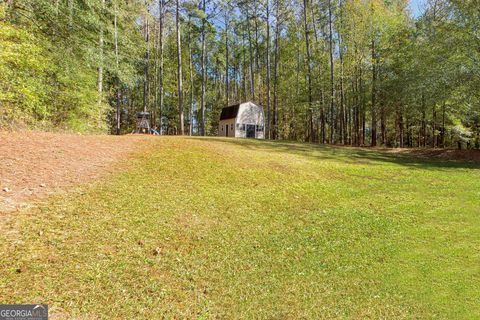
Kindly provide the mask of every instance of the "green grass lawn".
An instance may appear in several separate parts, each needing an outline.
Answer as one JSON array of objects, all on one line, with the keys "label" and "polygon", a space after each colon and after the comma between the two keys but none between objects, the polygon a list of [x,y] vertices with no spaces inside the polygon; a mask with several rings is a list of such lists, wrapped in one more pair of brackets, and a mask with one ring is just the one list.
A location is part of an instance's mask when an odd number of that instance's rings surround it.
[{"label": "green grass lawn", "polygon": [[113,319],[119,318],[260,319],[404,318],[465,319],[480,318],[480,166],[476,164],[415,158],[376,151],[288,143],[206,138],[159,137],[151,140],[144,152],[134,156],[114,174],[100,181],[50,198],[36,208],[16,213],[0,236],[0,303],[48,303],[53,312],[69,317]]}]

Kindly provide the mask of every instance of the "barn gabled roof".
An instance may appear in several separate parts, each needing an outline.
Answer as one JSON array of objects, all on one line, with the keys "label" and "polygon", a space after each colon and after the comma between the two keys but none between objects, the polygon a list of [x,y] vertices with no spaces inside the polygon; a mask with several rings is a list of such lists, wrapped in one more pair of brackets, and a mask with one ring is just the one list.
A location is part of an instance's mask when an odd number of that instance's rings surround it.
[{"label": "barn gabled roof", "polygon": [[221,120],[225,120],[234,118],[238,117],[237,116],[240,104],[237,104],[226,107],[224,107],[221,112],[220,119]]}]

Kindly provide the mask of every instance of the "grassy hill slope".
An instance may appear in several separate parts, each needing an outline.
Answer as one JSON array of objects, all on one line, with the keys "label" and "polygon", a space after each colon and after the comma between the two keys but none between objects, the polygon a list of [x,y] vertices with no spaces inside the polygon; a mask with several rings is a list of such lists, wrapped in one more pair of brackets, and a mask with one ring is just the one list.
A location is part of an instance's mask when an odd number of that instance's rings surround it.
[{"label": "grassy hill slope", "polygon": [[480,318],[480,166],[468,163],[425,159],[372,151],[310,145],[243,140],[161,137],[153,141],[144,152],[137,155],[122,170],[103,180],[51,198],[37,208],[16,213],[0,235],[0,300],[4,303],[49,303],[52,313],[70,317],[81,316],[105,318],[154,318],[159,315],[178,318],[261,318],[265,319],[320,318]]}]

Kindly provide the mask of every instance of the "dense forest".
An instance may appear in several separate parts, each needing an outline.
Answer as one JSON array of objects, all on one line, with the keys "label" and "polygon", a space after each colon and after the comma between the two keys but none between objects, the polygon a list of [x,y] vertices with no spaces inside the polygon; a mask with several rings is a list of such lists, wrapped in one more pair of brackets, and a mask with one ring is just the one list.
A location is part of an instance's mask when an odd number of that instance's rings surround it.
[{"label": "dense forest", "polygon": [[58,128],[83,132],[101,131],[116,134],[133,132],[136,111],[151,112],[153,126],[162,134],[216,135],[220,108],[233,103],[251,100],[265,107],[266,133],[268,138],[359,146],[480,148],[480,6],[476,0],[431,0],[426,2],[421,15],[414,17],[409,10],[408,0],[111,0],[9,0],[0,4],[0,126],[29,127],[47,129]]}]

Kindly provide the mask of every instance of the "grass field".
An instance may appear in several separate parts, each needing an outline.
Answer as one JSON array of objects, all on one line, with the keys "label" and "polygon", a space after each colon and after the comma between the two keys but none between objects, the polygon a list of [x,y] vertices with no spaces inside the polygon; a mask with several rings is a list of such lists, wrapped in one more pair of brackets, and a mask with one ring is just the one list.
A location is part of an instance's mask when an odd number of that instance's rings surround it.
[{"label": "grass field", "polygon": [[162,318],[217,319],[370,318],[399,319],[403,318],[468,319],[480,318],[480,165],[470,163],[417,158],[376,151],[298,144],[222,139],[162,137],[153,140],[145,149],[120,166],[116,173],[94,183],[49,198],[37,207],[14,214],[0,235],[0,303],[48,303],[53,313],[60,317],[90,319],[155,319]]}]

